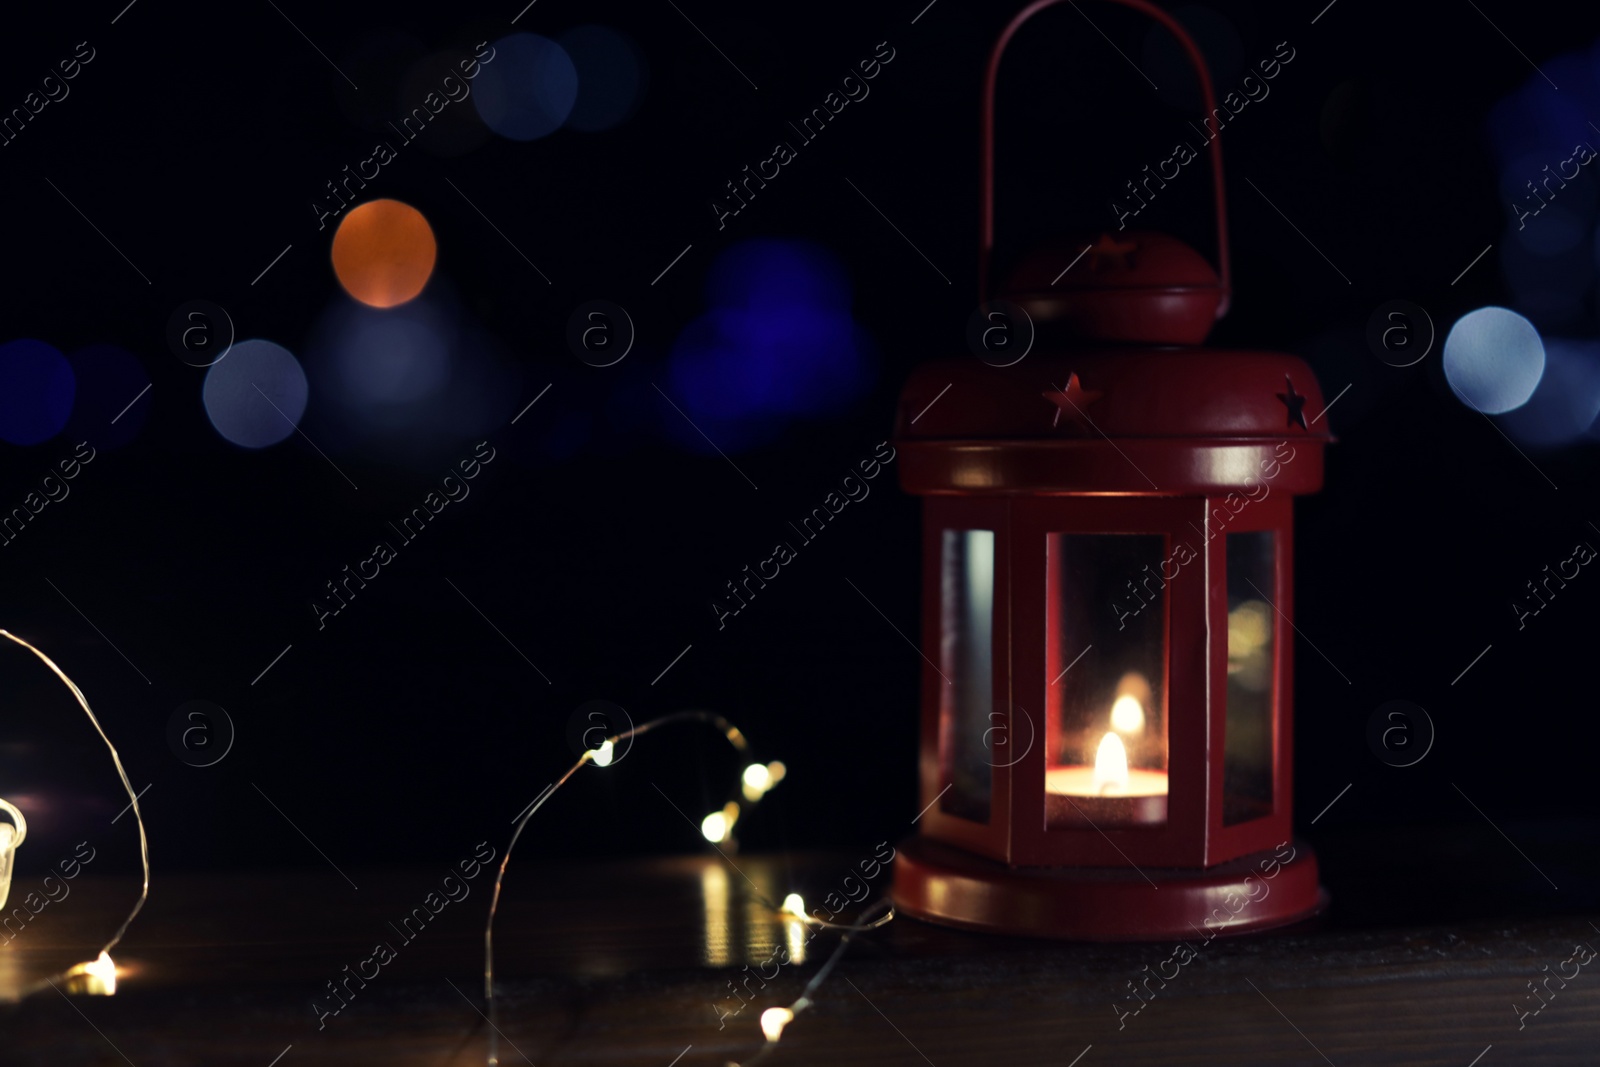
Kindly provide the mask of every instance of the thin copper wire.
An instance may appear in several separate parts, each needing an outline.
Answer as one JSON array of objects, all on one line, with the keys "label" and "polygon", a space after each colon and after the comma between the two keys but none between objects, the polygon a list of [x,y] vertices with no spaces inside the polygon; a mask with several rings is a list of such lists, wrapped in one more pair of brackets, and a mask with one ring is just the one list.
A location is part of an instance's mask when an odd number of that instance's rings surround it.
[{"label": "thin copper wire", "polygon": [[[107,956],[119,943],[134,919],[143,908],[149,893],[150,868],[147,833],[136,793],[133,789],[118,752],[95,715],[80,688],[47,655],[27,641],[1,628],[0,635],[29,650],[41,660],[70,690],[109,750],[118,775],[129,797],[138,828],[142,866],[142,880],[140,894],[132,909],[113,935],[100,951]],[[28,988],[29,993],[51,983],[49,978]]]},{"label": "thin copper wire", "polygon": [[[493,928],[501,895],[503,881],[514,848],[529,820],[582,766],[593,761],[594,749],[586,749],[580,758],[550,787],[536,800],[517,822],[496,875],[485,930],[485,984],[486,1016],[489,1026],[489,1046],[487,1062],[490,1067],[498,1067],[498,1003],[494,988]],[[737,727],[720,715],[707,711],[694,710],[672,713],[631,728],[606,739],[614,746],[618,741],[641,736],[661,726],[679,722],[704,722],[716,727],[740,755],[748,752],[748,741]]]},{"label": "thin copper wire", "polygon": [[[812,1005],[812,997],[842,957],[852,937],[859,933],[878,928],[894,918],[895,912],[888,898],[881,898],[863,912],[858,922],[844,927],[847,931],[828,958],[803,988],[801,995],[787,1007],[791,1014],[786,1026]],[[779,1042],[780,1038],[769,1038],[764,1046],[744,1065],[730,1063],[730,1067],[753,1067],[767,1056]],[[886,914],[874,919],[868,919],[874,912],[887,908]]]},{"label": "thin copper wire", "polygon": [[[499,1067],[498,1042],[500,1034],[498,1019],[498,1002],[494,988],[493,930],[505,875],[514,848],[529,820],[582,766],[593,761],[595,749],[588,749],[554,784],[543,792],[517,822],[496,875],[485,930],[485,1016],[489,1024],[487,1064],[491,1067]],[[805,986],[800,997],[789,1006],[792,1015],[797,1016],[812,1005],[811,997],[838,962],[854,935],[881,927],[893,919],[894,911],[886,899],[869,906],[854,924],[837,923],[788,913],[756,891],[757,899],[785,918],[798,919],[809,925],[827,929],[844,929],[845,933],[829,958]],[[724,717],[708,711],[682,711],[652,720],[606,739],[611,744],[643,735],[661,726],[679,722],[705,722],[717,728],[739,754],[746,754],[750,747],[742,732]],[[752,1066],[762,1060],[778,1042],[770,1039],[749,1062]],[[885,909],[887,913],[874,917],[875,913]]]}]

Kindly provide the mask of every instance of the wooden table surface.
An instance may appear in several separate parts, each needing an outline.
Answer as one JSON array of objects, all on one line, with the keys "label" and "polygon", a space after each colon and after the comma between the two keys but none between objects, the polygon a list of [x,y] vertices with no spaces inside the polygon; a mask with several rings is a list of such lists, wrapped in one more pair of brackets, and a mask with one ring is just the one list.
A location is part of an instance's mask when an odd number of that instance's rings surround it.
[{"label": "wooden table surface", "polygon": [[[1565,983],[1550,979],[1547,1007],[1520,1021],[1513,1005],[1536,1006],[1526,984],[1556,972],[1580,941],[1600,947],[1594,825],[1510,828],[1536,869],[1491,828],[1413,828],[1314,838],[1334,906],[1314,927],[1281,934],[1196,943],[1196,955],[1134,1016],[1127,985],[1172,956],[1173,944],[1072,944],[971,935],[903,918],[858,939],[764,1064],[889,1064],[990,1067],[999,1064],[1392,1064],[1600,1064],[1600,960]],[[424,904],[450,871],[430,869],[348,871],[357,889],[329,868],[262,875],[155,875],[149,904],[115,955],[123,973],[114,997],[70,996],[48,989],[0,1008],[0,1064],[258,1067],[326,1064],[442,1067],[483,1063],[486,1041],[481,996],[482,926],[492,872],[484,871],[407,942],[393,925]],[[796,890],[818,902],[870,853],[694,857],[553,865],[531,852],[512,866],[498,935],[504,1063],[703,1067],[750,1059],[763,1043],[757,1020],[763,1008],[790,1003],[838,940],[830,931],[811,937],[763,904]],[[0,998],[93,953],[132,900],[134,879],[84,875],[0,949]],[[371,954],[380,940],[396,955],[320,1029],[314,998]],[[771,980],[737,1016],[729,983],[763,970]],[[781,945],[794,955],[789,966],[761,965]],[[873,883],[873,898],[887,888],[887,870]],[[9,908],[31,887],[20,879]]]}]

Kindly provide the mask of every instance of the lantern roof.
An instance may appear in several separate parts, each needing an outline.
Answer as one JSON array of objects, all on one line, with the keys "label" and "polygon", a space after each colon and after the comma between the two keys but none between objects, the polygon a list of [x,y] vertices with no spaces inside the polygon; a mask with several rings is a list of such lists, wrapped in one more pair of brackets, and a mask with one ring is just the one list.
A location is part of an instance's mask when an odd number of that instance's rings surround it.
[{"label": "lantern roof", "polygon": [[1004,298],[1023,308],[1033,320],[1058,335],[1081,339],[1124,343],[1198,345],[1204,342],[1224,302],[1225,289],[1218,275],[1205,258],[1181,240],[1159,232],[1132,230],[1123,232],[1084,233],[1047,244],[1021,261],[1003,285]]},{"label": "lantern roof", "polygon": [[913,371],[901,396],[896,435],[909,439],[1125,437],[1142,438],[1258,438],[1310,437],[1331,440],[1322,392],[1310,367],[1296,355],[1264,351],[1170,348],[1032,353],[1012,367],[992,367],[970,357],[932,362]]},{"label": "lantern roof", "polygon": [[1301,464],[1290,491],[1310,493],[1321,486],[1321,449],[1332,440],[1323,393],[1309,366],[1296,355],[1266,351],[1173,348],[1105,348],[1031,353],[1011,367],[992,367],[970,356],[927,363],[913,372],[901,396],[896,421],[896,444],[920,456],[902,470],[905,486],[911,492],[994,491],[1111,492],[1157,494],[1224,491],[1247,483],[1255,468],[1245,457],[1271,454],[1280,442],[1309,445],[1316,462]]}]

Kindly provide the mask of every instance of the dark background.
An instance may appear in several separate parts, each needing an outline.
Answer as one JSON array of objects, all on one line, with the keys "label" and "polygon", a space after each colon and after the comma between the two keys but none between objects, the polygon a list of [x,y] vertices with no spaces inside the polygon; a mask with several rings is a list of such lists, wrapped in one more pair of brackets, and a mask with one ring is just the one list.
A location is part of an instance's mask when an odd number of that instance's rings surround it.
[{"label": "dark background", "polygon": [[[486,144],[450,158],[408,147],[368,190],[420,208],[441,245],[430,294],[453,289],[512,369],[492,441],[498,460],[321,633],[307,604],[479,439],[427,440],[389,456],[331,450],[356,491],[300,436],[255,453],[218,438],[199,403],[202,374],[167,351],[165,321],[185,299],[217,300],[246,337],[269,337],[300,355],[324,307],[341,296],[308,203],[372,141],[349,117],[354,104],[399,113],[399,78],[359,66],[360,48],[396,30],[431,48],[503,36],[519,3],[292,5],[283,10],[362,85],[358,95],[269,4],[209,7],[142,0],[118,20],[114,3],[33,12],[0,39],[0,103],[9,108],[82,39],[99,55],[1,157],[5,337],[128,347],[153,381],[137,439],[100,455],[0,556],[0,624],[40,645],[84,688],[141,789],[156,870],[324,865],[292,822],[339,867],[456,859],[507,835],[511,819],[571,762],[566,724],[585,700],[616,700],[639,722],[686,707],[725,713],[791,775],[740,827],[746,849],[863,845],[900,836],[914,813],[918,656],[848,582],[911,635],[920,615],[918,505],[884,477],[721,633],[708,602],[889,434],[898,386],[919,361],[960,353],[976,287],[977,103],[986,48],[1013,6],[941,0],[911,25],[923,3],[680,4],[752,86],[670,4],[539,1],[514,28],[551,36],[591,21],[626,32],[643,51],[649,78],[638,113],[613,131]],[[1237,299],[1212,343],[1293,351],[1311,358],[1334,409],[1326,489],[1297,503],[1297,624],[1296,669],[1296,807],[1300,828],[1353,782],[1312,832],[1374,824],[1480,823],[1463,793],[1520,841],[1554,821],[1594,818],[1591,666],[1600,580],[1583,575],[1520,633],[1510,603],[1527,581],[1595,533],[1596,442],[1523,456],[1444,384],[1438,349],[1411,369],[1385,367],[1363,343],[1368,316],[1387,299],[1415,300],[1443,334],[1468,309],[1512,302],[1499,273],[1506,219],[1484,121],[1490,106],[1538,74],[1471,5],[1334,5],[1215,2],[1239,34],[1234,67],[1218,58],[1219,94],[1287,39],[1297,57],[1225,133]],[[709,266],[732,243],[764,236],[811,238],[842,260],[875,352],[875,386],[830,419],[790,422],[775,442],[730,455],[703,454],[654,390],[674,337],[704,309]],[[1083,3],[1104,33],[1164,85],[1158,94],[1068,5],[1039,16],[1014,46],[1000,83],[1000,228],[1013,252],[1070,226],[1106,227],[1119,186],[1184,135],[1181,81],[1134,14]],[[19,648],[0,649],[0,795],[35,805],[19,871],[49,866],[88,838],[108,869],[136,863],[134,828],[103,748],[62,687]],[[655,786],[695,819],[718,805],[737,764],[711,731],[678,726],[646,739],[608,775],[584,773],[529,825],[532,860],[706,847]],[[882,40],[897,56],[835,123],[720,233],[708,202]],[[1484,7],[1534,62],[1595,40],[1600,13],[1550,3]],[[640,339],[623,364],[599,370],[575,360],[562,339],[571,309],[596,296],[627,307]],[[1368,715],[1391,698],[1426,707],[1439,733],[1428,759],[1406,770],[1383,766],[1366,747]],[[184,766],[166,745],[168,716],[194,698],[221,704],[238,730],[228,758],[204,770]],[[1138,220],[1212,250],[1209,177],[1199,160]],[[75,443],[64,436],[29,448],[0,444],[0,504],[15,505]],[[303,429],[315,441],[339,437],[314,389]],[[546,283],[444,180],[450,178],[552,279]],[[46,183],[48,177],[151,279],[149,285]],[[1349,278],[1349,285],[1244,180],[1253,180]],[[937,267],[932,267],[847,184],[853,181]],[[1592,300],[1567,335],[1594,336]],[[552,389],[513,428],[508,420],[549,383]],[[258,285],[249,282],[290,241],[294,247]],[[1507,846],[1484,863],[1520,864]],[[1451,285],[1489,242],[1497,248]]]}]

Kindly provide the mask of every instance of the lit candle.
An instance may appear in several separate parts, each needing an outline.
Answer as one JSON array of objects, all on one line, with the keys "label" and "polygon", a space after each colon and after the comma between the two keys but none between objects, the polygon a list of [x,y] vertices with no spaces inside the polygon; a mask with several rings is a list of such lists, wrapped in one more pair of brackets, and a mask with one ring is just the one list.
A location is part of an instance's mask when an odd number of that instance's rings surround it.
[{"label": "lit candle", "polygon": [[1107,732],[1099,743],[1094,766],[1065,766],[1047,769],[1047,792],[1070,796],[1101,797],[1124,797],[1165,796],[1168,792],[1168,776],[1166,772],[1128,767],[1125,747],[1116,732]]},{"label": "lit candle", "polygon": [[1143,730],[1145,719],[1143,706],[1137,698],[1124,692],[1112,705],[1110,717],[1111,730],[1102,735],[1097,747],[1093,766],[1077,765],[1050,767],[1046,769],[1046,793],[1051,825],[1076,822],[1145,825],[1164,823],[1170,779],[1165,771],[1129,767],[1127,749],[1121,734],[1136,738]]}]

